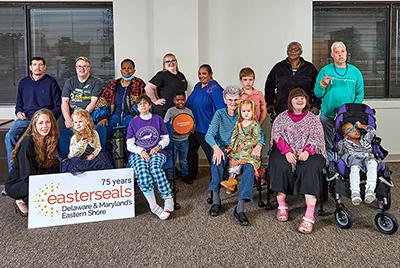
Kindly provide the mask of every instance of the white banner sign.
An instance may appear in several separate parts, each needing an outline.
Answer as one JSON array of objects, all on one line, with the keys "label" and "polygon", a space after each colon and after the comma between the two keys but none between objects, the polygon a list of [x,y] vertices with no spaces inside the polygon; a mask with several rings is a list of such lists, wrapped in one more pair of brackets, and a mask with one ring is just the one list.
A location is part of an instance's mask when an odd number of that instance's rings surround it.
[{"label": "white banner sign", "polygon": [[29,181],[29,201],[28,228],[35,228],[89,222],[101,221],[115,219],[130,218],[135,216],[134,205],[134,190],[133,169],[127,168],[125,169],[101,170],[88,172],[75,176],[70,173],[66,173],[30,176]]}]

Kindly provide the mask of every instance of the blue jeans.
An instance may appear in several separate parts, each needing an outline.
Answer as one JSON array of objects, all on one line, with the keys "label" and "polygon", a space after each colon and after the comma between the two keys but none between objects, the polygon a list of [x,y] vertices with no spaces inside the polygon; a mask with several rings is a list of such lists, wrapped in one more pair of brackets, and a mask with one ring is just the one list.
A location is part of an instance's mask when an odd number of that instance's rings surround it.
[{"label": "blue jeans", "polygon": [[[247,163],[242,165],[242,174],[241,181],[239,187],[239,200],[251,201],[253,197],[254,173],[254,169],[252,165]],[[224,179],[224,175],[225,171],[228,167],[229,161],[225,155],[225,160],[222,160],[219,165],[211,164],[211,181],[209,185],[209,191],[218,191],[220,188],[220,182]]]},{"label": "blue jeans", "polygon": [[189,168],[187,159],[188,155],[189,147],[189,139],[182,141],[173,141],[174,145],[174,164],[176,161],[177,157],[179,157],[180,165],[180,174],[183,178],[189,174]]},{"label": "blue jeans", "polygon": [[[115,132],[113,128],[117,126],[120,123],[121,119],[120,114],[115,114],[114,112],[114,114],[110,116],[108,120],[107,133],[107,137],[110,138],[111,138],[114,133]],[[122,120],[122,125],[127,127],[129,124],[129,123],[133,118],[134,117],[130,114],[128,114],[124,116]]]},{"label": "blue jeans", "polygon": [[[174,157],[173,162],[175,164],[178,157],[179,157],[180,165],[180,175],[181,177],[185,177],[189,175],[189,167],[187,157],[188,159],[189,143],[189,139],[182,141],[171,141],[169,142],[173,142],[174,153]],[[173,169],[168,169],[167,171],[166,169],[167,177],[171,180],[173,177]]]},{"label": "blue jeans", "polygon": [[320,120],[323,126],[324,133],[325,143],[327,154],[327,161],[329,162],[333,161],[334,157],[334,151],[335,131],[335,122],[332,118],[327,117],[321,113],[320,118]]},{"label": "blue jeans", "polygon": [[7,133],[6,132],[5,138],[5,142],[7,154],[8,164],[8,171],[10,172],[12,168],[11,161],[11,153],[19,139],[25,131],[29,125],[30,121],[30,119],[25,119],[23,120],[17,119]]}]

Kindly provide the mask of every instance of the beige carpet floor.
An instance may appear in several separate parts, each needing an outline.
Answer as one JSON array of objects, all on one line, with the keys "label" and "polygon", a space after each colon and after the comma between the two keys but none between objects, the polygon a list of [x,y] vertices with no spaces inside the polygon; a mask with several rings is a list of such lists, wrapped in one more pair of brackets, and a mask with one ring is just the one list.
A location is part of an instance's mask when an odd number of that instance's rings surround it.
[{"label": "beige carpet floor", "polygon": [[[214,219],[208,215],[209,206],[206,202],[209,177],[207,169],[202,169],[200,178],[192,186],[177,182],[179,190],[178,198],[183,208],[173,213],[172,218],[163,222],[150,213],[142,195],[137,192],[136,205],[137,216],[132,219],[119,220],[28,230],[27,220],[14,213],[11,198],[0,196],[0,267],[400,267],[400,231],[391,236],[380,234],[374,225],[375,207],[362,204],[356,208],[350,205],[349,199],[343,199],[353,216],[354,226],[348,230],[343,230],[337,227],[333,216],[334,203],[331,197],[326,204],[326,215],[317,219],[315,231],[312,235],[304,235],[297,233],[296,228],[304,212],[304,202],[299,198],[289,198],[290,221],[285,223],[277,222],[274,217],[275,211],[267,211],[257,206],[257,202],[250,203],[247,207],[247,213],[252,226],[240,227],[232,216],[237,197],[228,197],[223,194],[222,214]],[[395,187],[392,192],[392,207],[390,211],[400,221],[400,187]],[[399,185],[400,164],[391,164],[394,182]]]}]

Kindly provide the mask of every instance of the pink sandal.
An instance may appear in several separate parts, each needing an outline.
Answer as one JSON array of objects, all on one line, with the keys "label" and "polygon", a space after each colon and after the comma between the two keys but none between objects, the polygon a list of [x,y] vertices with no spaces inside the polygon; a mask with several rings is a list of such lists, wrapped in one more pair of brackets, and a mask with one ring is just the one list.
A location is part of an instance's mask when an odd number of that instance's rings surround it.
[{"label": "pink sandal", "polygon": [[288,221],[289,217],[288,212],[288,207],[278,207],[277,209],[276,216],[277,220],[281,222],[285,222]]},{"label": "pink sandal", "polygon": [[315,221],[304,217],[303,218],[298,227],[298,231],[301,233],[305,234],[309,234],[312,233]]}]

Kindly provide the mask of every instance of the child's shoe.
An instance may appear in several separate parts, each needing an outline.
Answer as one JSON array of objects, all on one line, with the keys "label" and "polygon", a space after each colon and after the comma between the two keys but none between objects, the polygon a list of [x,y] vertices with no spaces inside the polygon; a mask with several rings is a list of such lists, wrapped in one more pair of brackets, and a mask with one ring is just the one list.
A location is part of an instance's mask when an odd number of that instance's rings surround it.
[{"label": "child's shoe", "polygon": [[172,197],[168,197],[170,198],[165,199],[164,204],[164,212],[166,212],[170,213],[174,211],[174,201]]},{"label": "child's shoe", "polygon": [[170,213],[163,210],[160,206],[156,205],[157,206],[153,208],[152,207],[151,212],[157,216],[162,220],[167,220],[170,215]]},{"label": "child's shoe", "polygon": [[228,189],[226,189],[225,193],[228,195],[235,194],[238,190],[238,186],[235,186],[235,187],[234,191],[232,191]]},{"label": "child's shoe", "polygon": [[365,200],[364,198],[365,203],[370,204],[376,199],[375,194],[371,191],[367,191],[365,195]]},{"label": "child's shoe", "polygon": [[238,186],[238,181],[234,178],[233,177],[229,177],[228,180],[222,181],[220,184],[224,187],[228,189],[229,191],[234,192],[236,188],[237,184]]},{"label": "child's shoe", "polygon": [[361,197],[359,193],[352,193],[351,197],[352,203],[355,206],[361,205],[360,204],[362,201]]}]

